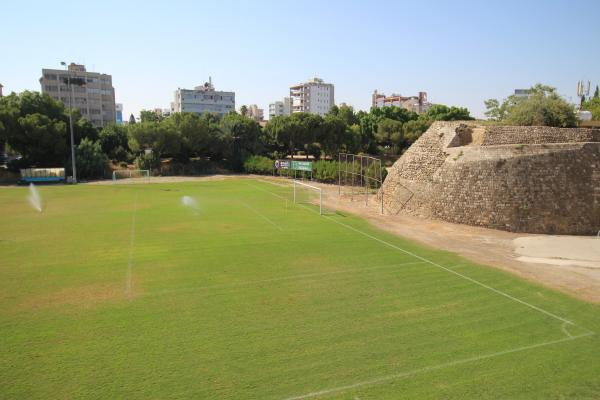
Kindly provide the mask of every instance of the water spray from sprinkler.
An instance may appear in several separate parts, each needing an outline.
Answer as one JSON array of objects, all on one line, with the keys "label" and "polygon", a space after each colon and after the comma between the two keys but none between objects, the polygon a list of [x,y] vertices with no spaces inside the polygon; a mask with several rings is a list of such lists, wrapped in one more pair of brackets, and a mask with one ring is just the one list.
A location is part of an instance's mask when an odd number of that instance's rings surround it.
[{"label": "water spray from sprinkler", "polygon": [[199,205],[197,201],[193,198],[190,196],[185,195],[181,199],[181,203],[183,206],[188,208],[192,210],[196,215],[199,211]]},{"label": "water spray from sprinkler", "polygon": [[37,189],[32,182],[31,184],[30,182],[29,190],[29,194],[27,198],[27,200],[31,206],[33,208],[39,212],[43,212],[42,211],[41,197]]}]

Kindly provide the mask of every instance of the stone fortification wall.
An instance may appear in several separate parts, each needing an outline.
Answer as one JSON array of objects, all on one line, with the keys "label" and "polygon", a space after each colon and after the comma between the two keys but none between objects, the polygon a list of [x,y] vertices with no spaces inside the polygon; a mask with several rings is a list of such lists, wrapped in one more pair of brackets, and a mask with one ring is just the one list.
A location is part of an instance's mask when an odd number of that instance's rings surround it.
[{"label": "stone fortification wall", "polygon": [[537,126],[532,127],[518,126],[491,126],[485,128],[485,137],[482,146],[487,146],[509,144],[532,144],[555,143],[588,142],[600,142],[600,130],[595,130],[584,128],[557,128]]},{"label": "stone fortification wall", "polygon": [[600,231],[600,147],[599,132],[586,129],[565,129],[538,127],[483,127],[461,122],[436,122],[390,169],[382,190],[386,210],[390,213],[404,212],[454,222],[520,232],[574,234],[592,234]]}]

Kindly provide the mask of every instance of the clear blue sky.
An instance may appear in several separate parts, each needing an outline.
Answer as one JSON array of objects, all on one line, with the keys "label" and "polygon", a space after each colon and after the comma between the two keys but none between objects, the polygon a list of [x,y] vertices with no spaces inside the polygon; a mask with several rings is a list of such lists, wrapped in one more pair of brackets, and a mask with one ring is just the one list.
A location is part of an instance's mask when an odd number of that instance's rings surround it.
[{"label": "clear blue sky", "polygon": [[567,99],[576,100],[576,84],[579,79],[591,80],[593,85],[600,84],[600,1],[411,1],[207,1],[163,1],[154,3],[140,1],[54,2],[20,0],[3,2],[0,17],[0,79],[5,91],[40,90],[39,79],[43,67],[60,67],[60,61],[84,63],[89,70],[112,74],[117,102],[124,104],[126,116],[145,108],[168,108],[177,87],[191,88],[204,82],[211,76],[217,89],[236,91],[236,106],[255,103],[266,110],[268,103],[288,95],[289,86],[316,75],[335,85],[335,101],[348,103],[359,109],[368,109],[373,89],[410,95],[424,89],[432,102],[468,107],[474,115],[482,116],[484,98],[508,96],[515,88],[525,88],[539,82],[555,86]]}]

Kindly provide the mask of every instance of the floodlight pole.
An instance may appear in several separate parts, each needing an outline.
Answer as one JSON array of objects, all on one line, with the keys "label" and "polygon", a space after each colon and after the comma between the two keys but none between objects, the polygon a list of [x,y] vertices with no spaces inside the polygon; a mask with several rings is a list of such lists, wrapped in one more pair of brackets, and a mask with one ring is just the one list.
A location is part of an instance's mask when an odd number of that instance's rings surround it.
[{"label": "floodlight pole", "polygon": [[341,164],[341,153],[338,153],[338,192],[338,196],[341,196],[341,168],[340,170]]},{"label": "floodlight pole", "polygon": [[76,165],[76,161],[74,139],[74,133],[72,117],[73,87],[71,81],[70,70],[69,72],[68,67],[65,62],[61,62],[61,65],[64,65],[67,72],[67,85],[69,92],[69,115],[70,135],[71,147],[72,169],[72,181],[75,185],[77,182]]},{"label": "floodlight pole", "polygon": [[379,160],[379,178],[381,197],[381,214],[384,215],[384,195],[383,184],[382,171],[382,167],[381,160]]}]

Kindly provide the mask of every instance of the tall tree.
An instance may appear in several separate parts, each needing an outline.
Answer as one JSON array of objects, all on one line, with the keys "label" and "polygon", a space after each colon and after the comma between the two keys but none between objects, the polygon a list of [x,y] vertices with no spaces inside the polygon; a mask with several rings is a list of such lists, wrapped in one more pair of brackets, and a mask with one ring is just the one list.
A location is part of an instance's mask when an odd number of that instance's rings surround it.
[{"label": "tall tree", "polygon": [[186,161],[191,157],[197,157],[208,154],[209,148],[213,142],[211,136],[211,132],[209,120],[194,113],[174,113],[163,122],[169,125],[179,134],[181,143],[180,152],[176,157],[181,161]]},{"label": "tall tree", "polygon": [[472,118],[467,108],[457,107],[453,106],[449,107],[445,105],[438,104],[434,104],[423,114],[418,118],[425,119],[435,121],[451,121],[470,120],[474,119]]},{"label": "tall tree", "polygon": [[388,118],[383,118],[378,123],[378,128],[375,136],[379,143],[383,148],[385,153],[391,152],[395,154],[399,151],[403,139],[402,122]]},{"label": "tall tree", "polygon": [[162,112],[155,110],[141,110],[140,113],[140,120],[142,123],[145,122],[161,122],[164,118]]},{"label": "tall tree", "polygon": [[600,98],[600,90],[598,85],[597,84],[594,92],[593,98],[596,98],[594,99]]},{"label": "tall tree", "polygon": [[329,114],[325,116],[321,129],[319,129],[319,137],[316,138],[319,142],[324,153],[334,158],[338,152],[339,153],[343,146],[348,143],[349,136],[347,132],[348,127],[341,115]]},{"label": "tall tree", "polygon": [[99,140],[102,150],[110,159],[120,161],[127,161],[129,151],[127,131],[125,127],[114,124],[111,124],[102,129],[99,134]]},{"label": "tall tree", "polygon": [[560,127],[571,127],[576,126],[577,118],[573,106],[561,97],[557,93],[555,88],[546,85],[538,84],[530,88],[528,97],[522,97],[511,95],[501,103],[493,98],[485,102],[487,109],[486,116],[508,124],[531,126],[538,125]]},{"label": "tall tree", "polygon": [[243,160],[253,154],[260,154],[263,145],[258,141],[261,135],[261,127],[255,120],[235,113],[231,113],[224,116],[221,122],[221,129],[223,133],[223,139],[225,154],[229,161],[232,167],[235,171],[241,171]]},{"label": "tall tree", "polygon": [[132,125],[136,123],[136,120],[134,115],[132,114],[130,114],[129,120],[129,124]]},{"label": "tall tree", "polygon": [[6,142],[11,148],[22,156],[20,166],[24,167],[28,166],[55,167],[63,166],[68,158],[69,148],[67,115],[62,102],[54,100],[49,95],[36,92],[25,91],[19,94],[12,93],[7,96],[0,98],[0,142]]}]

